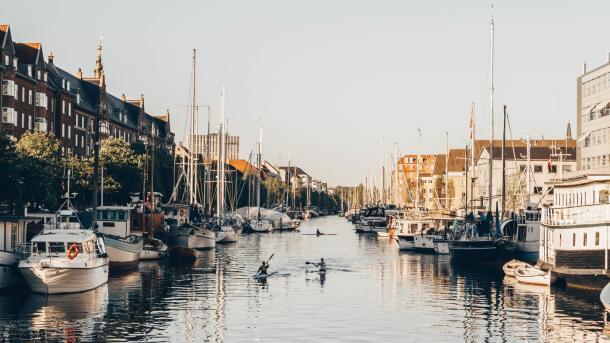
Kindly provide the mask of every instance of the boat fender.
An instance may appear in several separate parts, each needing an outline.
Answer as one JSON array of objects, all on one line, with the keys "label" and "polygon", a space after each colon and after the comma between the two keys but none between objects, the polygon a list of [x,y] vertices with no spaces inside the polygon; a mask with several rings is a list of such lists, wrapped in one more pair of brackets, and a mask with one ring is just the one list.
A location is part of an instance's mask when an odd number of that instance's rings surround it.
[{"label": "boat fender", "polygon": [[72,244],[69,248],[67,253],[67,257],[71,260],[72,260],[78,256],[78,247],[76,244]]}]

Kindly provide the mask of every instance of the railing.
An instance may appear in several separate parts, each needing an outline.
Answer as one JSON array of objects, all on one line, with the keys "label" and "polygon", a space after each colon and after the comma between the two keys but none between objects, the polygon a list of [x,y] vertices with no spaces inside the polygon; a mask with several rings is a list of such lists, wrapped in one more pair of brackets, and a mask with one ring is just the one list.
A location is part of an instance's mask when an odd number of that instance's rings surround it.
[{"label": "railing", "polygon": [[550,225],[554,226],[567,225],[593,224],[610,222],[610,204],[597,204],[566,208],[544,208],[542,211],[541,223],[545,225]]}]

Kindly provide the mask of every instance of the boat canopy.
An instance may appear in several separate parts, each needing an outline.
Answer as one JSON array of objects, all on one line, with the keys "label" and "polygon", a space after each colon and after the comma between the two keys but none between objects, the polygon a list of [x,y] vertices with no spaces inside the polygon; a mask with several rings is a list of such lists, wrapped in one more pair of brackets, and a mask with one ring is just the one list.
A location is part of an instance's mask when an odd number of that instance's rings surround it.
[{"label": "boat canopy", "polygon": [[94,232],[90,230],[78,229],[46,229],[31,240],[33,242],[81,242],[89,240],[94,240],[96,236]]}]

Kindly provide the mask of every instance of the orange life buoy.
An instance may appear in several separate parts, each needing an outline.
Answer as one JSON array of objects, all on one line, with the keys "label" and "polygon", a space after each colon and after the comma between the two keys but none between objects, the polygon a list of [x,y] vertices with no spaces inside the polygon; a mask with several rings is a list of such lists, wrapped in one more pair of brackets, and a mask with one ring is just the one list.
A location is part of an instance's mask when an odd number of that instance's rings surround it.
[{"label": "orange life buoy", "polygon": [[77,257],[79,252],[78,249],[78,247],[75,242],[69,248],[67,253],[67,257],[71,260]]}]

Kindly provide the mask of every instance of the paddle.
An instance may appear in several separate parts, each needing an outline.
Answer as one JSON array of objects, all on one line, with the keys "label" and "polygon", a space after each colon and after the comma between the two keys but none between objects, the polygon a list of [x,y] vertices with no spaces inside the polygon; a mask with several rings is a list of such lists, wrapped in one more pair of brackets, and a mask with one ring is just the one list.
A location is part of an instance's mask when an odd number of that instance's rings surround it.
[{"label": "paddle", "polygon": [[272,253],[267,262],[267,264],[268,264],[270,260],[271,260],[274,255],[274,253]]}]

